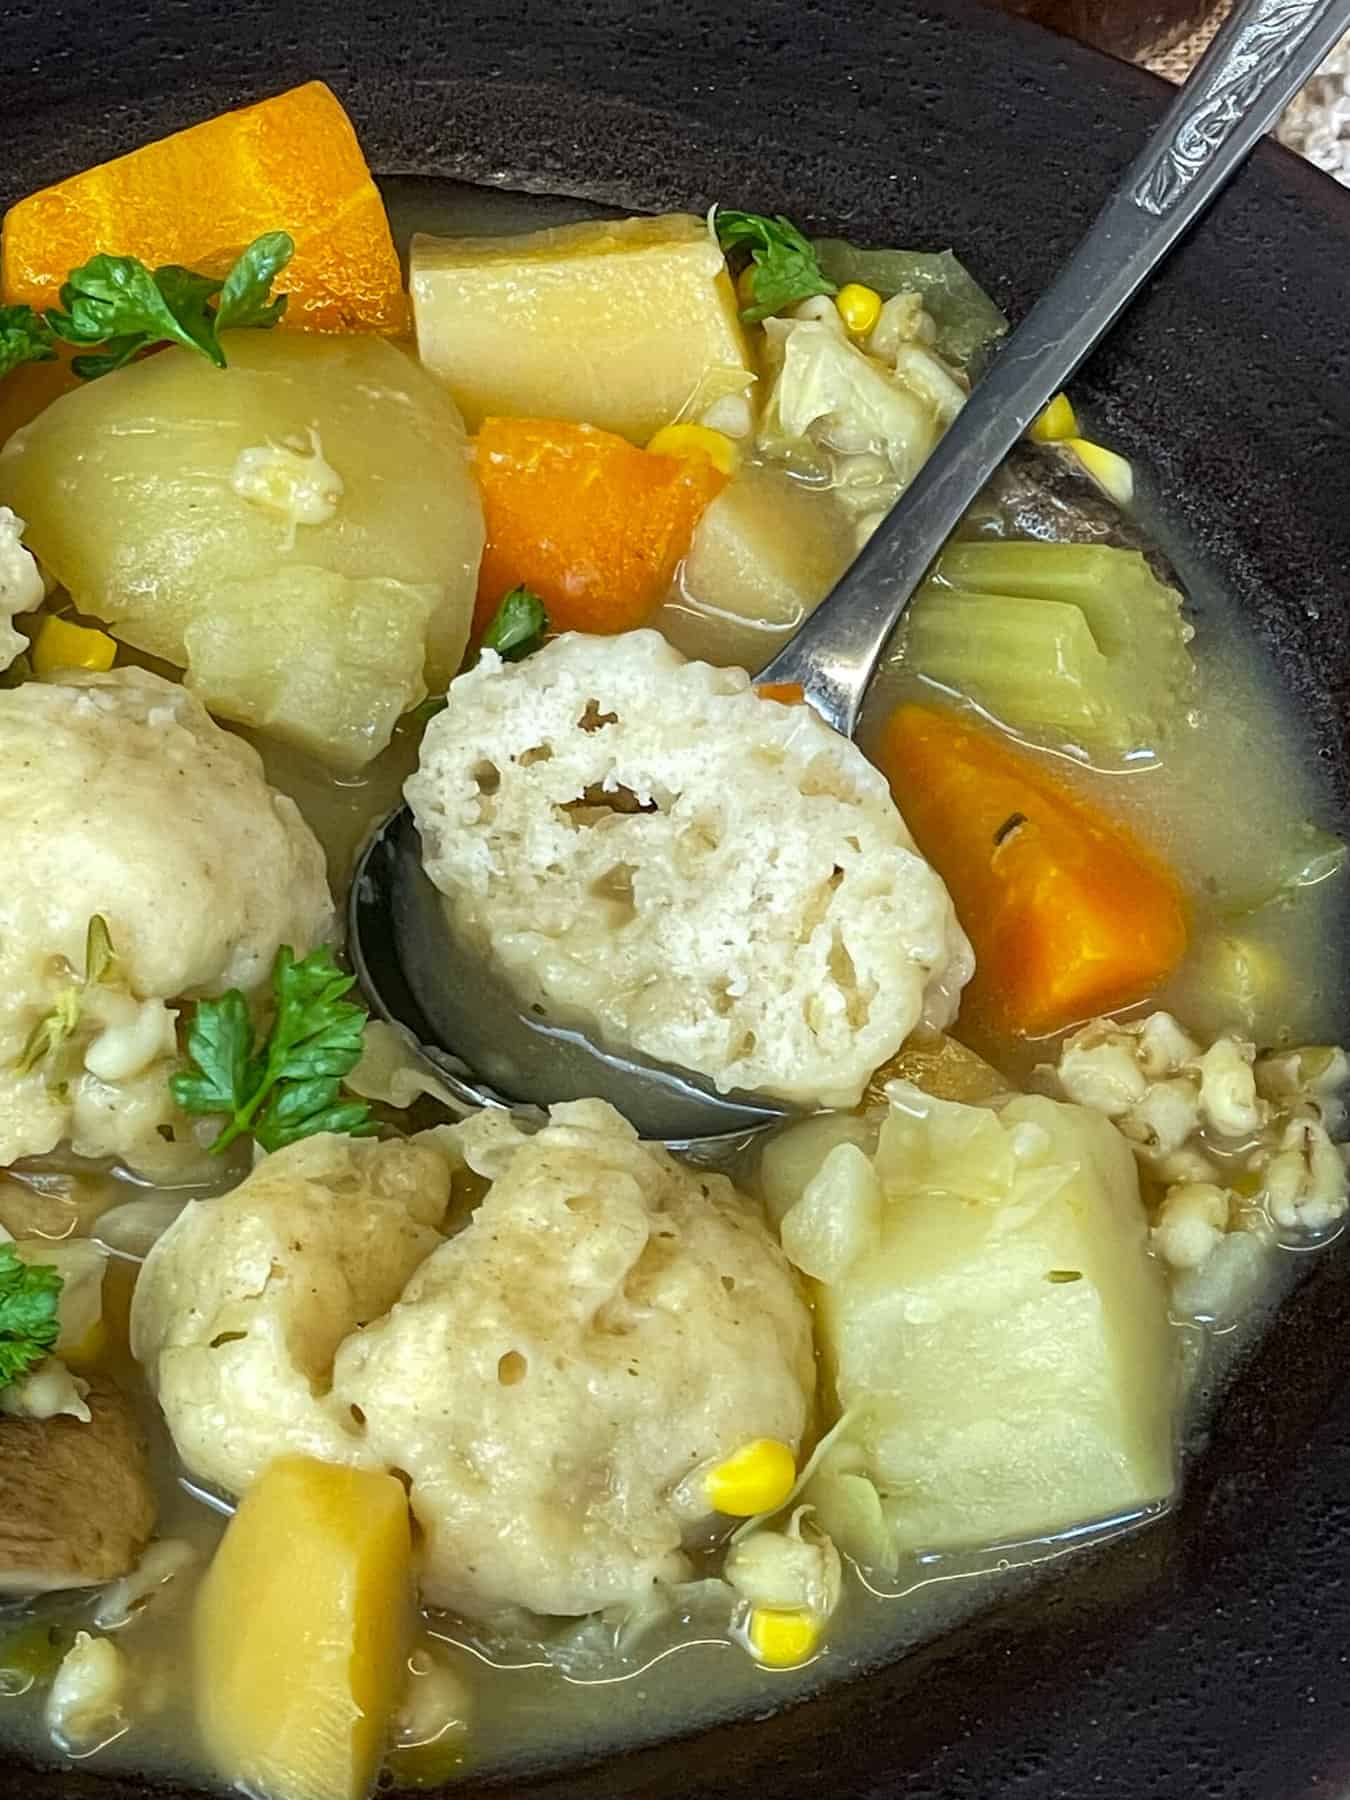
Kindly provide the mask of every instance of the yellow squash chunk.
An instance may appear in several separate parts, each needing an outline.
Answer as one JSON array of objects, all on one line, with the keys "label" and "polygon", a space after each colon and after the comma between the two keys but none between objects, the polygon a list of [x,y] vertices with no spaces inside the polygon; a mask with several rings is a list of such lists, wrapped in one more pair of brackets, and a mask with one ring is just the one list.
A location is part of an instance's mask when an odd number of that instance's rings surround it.
[{"label": "yellow squash chunk", "polygon": [[723,256],[699,217],[672,215],[589,222],[496,239],[414,237],[410,284],[421,361],[448,385],[472,432],[488,416],[519,415],[587,423],[643,443],[680,412],[710,368],[751,366]]},{"label": "yellow squash chunk", "polygon": [[194,1618],[195,1704],[203,1745],[221,1779],[269,1800],[365,1800],[385,1751],[389,1722],[400,1697],[412,1612],[411,1544],[406,1494],[395,1477],[289,1456],[272,1465],[245,1495],[199,1590]]}]

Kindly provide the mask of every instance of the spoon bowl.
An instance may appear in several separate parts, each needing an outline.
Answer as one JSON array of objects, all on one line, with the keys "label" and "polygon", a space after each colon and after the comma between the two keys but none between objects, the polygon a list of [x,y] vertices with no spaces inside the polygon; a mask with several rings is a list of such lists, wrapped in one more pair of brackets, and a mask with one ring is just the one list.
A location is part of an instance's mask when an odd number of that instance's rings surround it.
[{"label": "spoon bowl", "polygon": [[662,1141],[671,1149],[725,1152],[739,1141],[792,1115],[785,1105],[757,1096],[718,1093],[687,1071],[599,1046],[578,1029],[531,1014],[489,958],[455,931],[443,898],[424,872],[420,837],[408,807],[391,814],[366,845],[353,875],[348,906],[348,947],[359,982],[380,1017],[410,1033],[425,1061],[466,1111],[484,1107],[506,1108],[528,1123],[541,1122],[541,1108],[563,1101],[595,1097],[609,1101],[645,1138]]}]

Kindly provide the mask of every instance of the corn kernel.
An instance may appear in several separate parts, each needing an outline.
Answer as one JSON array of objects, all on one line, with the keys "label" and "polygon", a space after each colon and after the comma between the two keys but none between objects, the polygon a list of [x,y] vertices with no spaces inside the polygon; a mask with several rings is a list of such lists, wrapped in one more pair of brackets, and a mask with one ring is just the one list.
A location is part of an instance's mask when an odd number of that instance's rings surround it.
[{"label": "corn kernel", "polygon": [[720,472],[728,477],[734,474],[739,462],[739,452],[733,441],[723,433],[709,427],[690,423],[668,425],[658,430],[646,446],[652,453],[684,460],[702,459],[709,462]]},{"label": "corn kernel", "polygon": [[790,1448],[779,1440],[759,1439],[751,1441],[710,1471],[706,1479],[706,1495],[713,1510],[734,1517],[749,1517],[776,1510],[788,1499],[796,1480],[795,1458]]},{"label": "corn kernel", "polygon": [[1074,409],[1066,393],[1061,391],[1043,410],[1029,428],[1028,436],[1036,442],[1051,443],[1079,437],[1079,425]]},{"label": "corn kernel", "polygon": [[46,675],[63,668],[75,668],[105,672],[113,666],[117,649],[114,639],[102,631],[77,625],[57,616],[48,616],[42,620],[33,646],[32,665],[37,675]]},{"label": "corn kernel", "polygon": [[848,331],[855,336],[865,336],[876,324],[882,309],[882,298],[874,289],[859,283],[846,283],[836,295],[836,306]]},{"label": "corn kernel", "polygon": [[1073,454],[1091,478],[1117,505],[1126,506],[1133,500],[1134,485],[1132,468],[1128,460],[1103,446],[1075,435],[1064,440],[1062,447]]},{"label": "corn kernel", "polygon": [[756,271],[756,266],[753,262],[748,264],[740,271],[735,284],[737,299],[742,310],[748,310],[758,304],[754,286]]},{"label": "corn kernel", "polygon": [[807,1660],[818,1645],[821,1633],[821,1622],[817,1614],[807,1611],[784,1611],[756,1608],[751,1611],[747,1634],[749,1645],[757,1660],[769,1668],[790,1668]]}]

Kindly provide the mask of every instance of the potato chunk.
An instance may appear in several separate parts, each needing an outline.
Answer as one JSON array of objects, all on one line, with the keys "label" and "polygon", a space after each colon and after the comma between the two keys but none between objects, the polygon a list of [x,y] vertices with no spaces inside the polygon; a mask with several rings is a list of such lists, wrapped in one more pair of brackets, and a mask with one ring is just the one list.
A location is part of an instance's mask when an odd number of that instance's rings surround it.
[{"label": "potato chunk", "polygon": [[194,1619],[196,1713],[203,1743],[222,1780],[273,1800],[365,1800],[382,1758],[390,1717],[400,1695],[411,1616],[411,1546],[406,1495],[397,1478],[291,1456],[275,1463],[242,1500],[199,1590]]},{"label": "potato chunk", "polygon": [[420,357],[448,386],[473,431],[486,415],[511,414],[587,422],[642,443],[678,413],[713,367],[751,368],[724,259],[703,221],[690,214],[587,222],[496,239],[414,237],[410,281]]},{"label": "potato chunk", "polygon": [[831,1537],[865,1562],[894,1569],[900,1554],[1015,1541],[1139,1510],[1171,1493],[1176,1370],[1162,1272],[1149,1254],[1133,1159],[1125,1140],[1099,1115],[1038,1096],[1021,1096],[998,1108],[940,1101],[897,1081],[874,1159],[847,1140],[830,1151],[781,1225],[787,1255],[817,1278],[817,1319],[845,1423],[808,1495]]},{"label": "potato chunk", "polygon": [[359,767],[384,747],[397,717],[454,674],[466,641],[483,538],[482,514],[458,414],[442,388],[394,345],[370,336],[334,340],[240,331],[229,335],[225,371],[178,349],[167,350],[63,397],[13,437],[0,454],[0,491],[28,522],[25,540],[83,611],[103,620],[125,642],[188,669],[187,683],[220,716],[256,725],[343,768]]},{"label": "potato chunk", "polygon": [[748,463],[710,504],[696,526],[680,578],[679,590],[656,623],[684,653],[720,664],[738,664],[752,670],[760,668],[830,590],[853,558],[855,547],[849,523],[826,495],[811,492],[781,469]]}]

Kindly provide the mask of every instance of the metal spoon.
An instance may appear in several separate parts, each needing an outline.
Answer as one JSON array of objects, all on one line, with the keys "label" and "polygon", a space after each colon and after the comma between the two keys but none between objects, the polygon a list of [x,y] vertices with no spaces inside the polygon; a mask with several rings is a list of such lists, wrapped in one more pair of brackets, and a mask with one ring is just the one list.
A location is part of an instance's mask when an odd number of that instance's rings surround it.
[{"label": "metal spoon", "polygon": [[[853,736],[866,691],[900,617],[948,537],[994,471],[1333,46],[1350,27],[1350,0],[1248,0],[1229,17],[1064,268],[1011,337],[917,476],[835,588],[758,678],[800,684],[807,699],[837,731]],[[521,1107],[592,1095],[611,1100],[644,1134],[681,1148],[713,1149],[784,1117],[784,1108],[753,1096],[719,1096],[697,1076],[591,1045],[581,1034],[522,1014],[504,979],[475,949],[454,939],[442,902],[422,871],[417,832],[405,808],[383,825],[358,863],[349,905],[349,945],[361,984],[378,1014],[406,1028],[463,1105]]]}]

